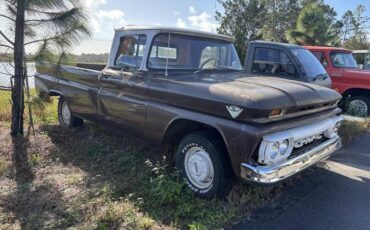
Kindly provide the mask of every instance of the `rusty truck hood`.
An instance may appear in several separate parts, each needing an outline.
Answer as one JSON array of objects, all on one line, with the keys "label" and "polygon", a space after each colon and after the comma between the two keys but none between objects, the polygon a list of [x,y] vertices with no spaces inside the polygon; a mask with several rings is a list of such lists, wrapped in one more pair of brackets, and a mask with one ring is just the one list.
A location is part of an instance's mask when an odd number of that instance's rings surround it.
[{"label": "rusty truck hood", "polygon": [[316,85],[302,82],[287,80],[279,78],[249,75],[238,72],[229,72],[225,73],[208,73],[185,75],[175,77],[167,81],[166,86],[167,96],[165,100],[170,104],[180,107],[220,116],[227,118],[232,118],[226,106],[236,106],[244,110],[236,119],[241,120],[248,120],[262,118],[268,118],[273,109],[282,109],[289,113],[291,113],[303,110],[308,110],[328,106],[335,106],[335,103],[341,99],[341,96],[336,92],[330,89]]}]

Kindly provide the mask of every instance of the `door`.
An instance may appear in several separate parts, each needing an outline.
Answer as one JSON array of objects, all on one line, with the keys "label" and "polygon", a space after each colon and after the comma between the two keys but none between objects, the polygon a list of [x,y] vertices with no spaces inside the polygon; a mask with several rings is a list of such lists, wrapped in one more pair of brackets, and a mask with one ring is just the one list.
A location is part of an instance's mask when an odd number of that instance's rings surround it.
[{"label": "door", "polygon": [[121,38],[119,49],[117,53],[114,68],[108,68],[102,72],[99,78],[101,82],[101,88],[99,92],[99,109],[105,123],[112,128],[123,132],[131,136],[144,140],[146,140],[146,133],[147,93],[149,81],[145,74],[139,70],[142,60],[143,53],[146,43],[146,37],[141,34],[136,36],[126,36]]}]

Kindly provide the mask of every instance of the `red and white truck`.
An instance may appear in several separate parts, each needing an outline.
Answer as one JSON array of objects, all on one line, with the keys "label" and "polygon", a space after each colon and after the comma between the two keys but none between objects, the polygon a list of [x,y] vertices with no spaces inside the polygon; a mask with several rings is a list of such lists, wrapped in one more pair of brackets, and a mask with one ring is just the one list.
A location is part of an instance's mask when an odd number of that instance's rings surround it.
[{"label": "red and white truck", "polygon": [[305,46],[305,48],[311,51],[321,63],[331,78],[332,82],[332,88],[341,94],[342,94],[344,103],[344,109],[360,115],[370,115],[370,70],[363,70],[359,68],[350,50],[342,48],[313,46]]}]

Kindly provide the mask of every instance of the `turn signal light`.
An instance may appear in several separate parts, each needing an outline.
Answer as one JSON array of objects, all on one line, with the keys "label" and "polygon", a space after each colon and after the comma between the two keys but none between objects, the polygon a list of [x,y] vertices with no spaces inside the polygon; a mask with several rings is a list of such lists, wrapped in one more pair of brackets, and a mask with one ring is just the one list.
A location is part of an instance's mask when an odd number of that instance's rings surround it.
[{"label": "turn signal light", "polygon": [[270,113],[269,117],[273,117],[282,115],[282,110],[280,109],[273,109]]}]

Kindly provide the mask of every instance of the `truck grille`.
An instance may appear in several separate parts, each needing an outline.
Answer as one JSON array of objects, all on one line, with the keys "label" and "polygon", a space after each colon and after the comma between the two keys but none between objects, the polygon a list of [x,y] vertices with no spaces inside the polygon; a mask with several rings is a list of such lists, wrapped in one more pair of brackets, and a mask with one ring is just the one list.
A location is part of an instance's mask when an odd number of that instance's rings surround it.
[{"label": "truck grille", "polygon": [[316,140],[299,148],[294,148],[292,152],[288,158],[289,159],[290,159],[305,153],[315,147],[321,144],[322,143],[326,142],[329,139],[327,138],[321,138],[323,139]]},{"label": "truck grille", "polygon": [[331,102],[329,103],[320,104],[316,105],[306,106],[297,107],[293,109],[288,110],[287,112],[290,113],[296,113],[308,111],[313,110],[325,110],[325,108],[329,109],[335,107],[337,102]]}]

